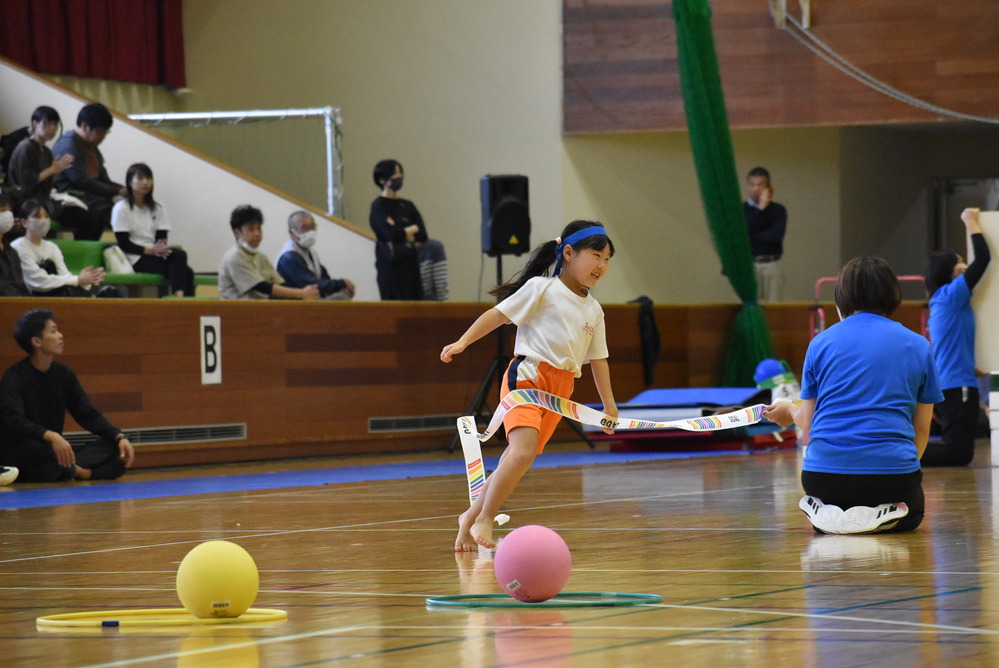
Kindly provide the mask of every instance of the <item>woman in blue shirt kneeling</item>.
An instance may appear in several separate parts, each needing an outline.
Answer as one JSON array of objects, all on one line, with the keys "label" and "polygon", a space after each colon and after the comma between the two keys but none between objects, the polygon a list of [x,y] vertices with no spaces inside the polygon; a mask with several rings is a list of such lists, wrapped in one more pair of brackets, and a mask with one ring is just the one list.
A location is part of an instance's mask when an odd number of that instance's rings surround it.
[{"label": "woman in blue shirt kneeling", "polygon": [[804,430],[807,446],[802,465],[801,482],[806,495],[799,504],[817,531],[824,533],[865,533],[914,530],[922,521],[925,503],[921,483],[920,457],[926,447],[934,404],[943,400],[930,345],[924,337],[889,319],[902,300],[898,279],[888,264],[877,256],[868,256],[850,261],[841,269],[835,289],[835,302],[842,321],[817,336],[808,347],[802,375],[801,405],[781,401],[767,408],[764,416],[780,425],[795,423]]}]

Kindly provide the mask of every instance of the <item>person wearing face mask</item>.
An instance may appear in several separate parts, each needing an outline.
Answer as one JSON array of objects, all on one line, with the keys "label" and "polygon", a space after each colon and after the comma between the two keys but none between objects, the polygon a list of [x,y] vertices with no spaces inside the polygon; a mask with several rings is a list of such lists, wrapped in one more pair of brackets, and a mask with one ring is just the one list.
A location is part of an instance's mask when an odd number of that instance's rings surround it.
[{"label": "person wearing face mask", "polygon": [[9,234],[14,226],[15,221],[10,198],[7,194],[0,193],[0,297],[19,297],[30,296],[30,292],[24,282],[20,258],[16,250],[12,247]]},{"label": "person wearing face mask", "polygon": [[158,274],[168,277],[172,294],[179,297],[195,295],[193,271],[189,268],[186,251],[179,249],[170,249],[168,235],[171,228],[165,209],[153,197],[153,176],[150,168],[144,163],[136,163],[129,167],[126,174],[126,198],[116,203],[112,210],[112,226],[117,242],[136,272]]},{"label": "person wearing face mask", "polygon": [[46,144],[56,136],[61,124],[60,116],[53,107],[41,106],[35,109],[31,117],[29,136],[20,142],[14,150],[10,162],[8,178],[11,183],[24,189],[23,199],[35,199],[45,204],[54,219],[63,227],[72,231],[76,240],[96,240],[100,238],[103,226],[99,218],[83,207],[80,201],[61,194],[55,194],[66,203],[53,199],[53,190],[57,176],[73,166],[74,156],[66,153],[54,159],[52,150]]},{"label": "person wearing face mask", "polygon": [[969,208],[961,213],[974,253],[974,261],[969,265],[952,249],[934,252],[927,260],[925,275],[926,286],[930,296],[927,326],[945,400],[935,406],[935,415],[940,423],[941,442],[930,443],[920,460],[923,466],[965,466],[971,463],[974,455],[975,437],[982,414],[974,360],[975,336],[975,317],[970,302],[972,293],[989,265],[990,252],[979,221],[979,209]]},{"label": "person wearing face mask", "polygon": [[237,244],[224,254],[219,266],[218,279],[220,299],[291,299],[316,300],[320,298],[319,288],[314,284],[299,288],[283,285],[283,280],[264,253],[259,248],[263,238],[262,228],[263,216],[260,210],[249,205],[242,205],[233,210],[229,220]]},{"label": "person wearing face mask", "polygon": [[348,279],[332,279],[327,270],[321,263],[317,253],[313,249],[317,235],[315,219],[308,213],[300,210],[291,214],[288,220],[289,241],[285,244],[275,266],[286,286],[298,288],[314,285],[318,287],[321,298],[328,300],[351,300],[355,293],[355,285]]},{"label": "person wearing face mask", "polygon": [[373,171],[373,180],[382,192],[372,203],[369,222],[376,236],[376,267],[379,292],[382,300],[419,300],[424,299],[420,269],[420,253],[422,246],[427,240],[427,232],[421,215],[413,203],[398,196],[398,191],[402,188],[404,173],[401,164],[391,159],[378,162]]},{"label": "person wearing face mask", "polygon": [[102,267],[85,267],[78,275],[74,275],[68,270],[61,251],[57,245],[45,239],[50,229],[51,221],[48,209],[42,203],[35,200],[28,200],[22,206],[22,213],[26,221],[26,235],[13,242],[12,246],[19,254],[25,282],[33,295],[38,296],[63,297],[91,297],[88,287],[100,285],[106,275]]}]

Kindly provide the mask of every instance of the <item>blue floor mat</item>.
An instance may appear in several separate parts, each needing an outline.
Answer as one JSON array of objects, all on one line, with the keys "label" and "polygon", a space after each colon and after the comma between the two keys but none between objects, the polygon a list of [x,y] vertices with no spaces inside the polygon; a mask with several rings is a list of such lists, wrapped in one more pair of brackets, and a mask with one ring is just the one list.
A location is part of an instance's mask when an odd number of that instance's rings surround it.
[{"label": "blue floor mat", "polygon": [[[65,483],[54,487],[19,489],[17,484],[0,489],[0,510],[7,510],[137,499],[302,487],[348,483],[464,474],[464,460],[455,458],[446,460],[249,474],[226,475],[137,482],[115,482],[88,484]],[[654,452],[646,453],[618,453],[595,451],[542,454],[536,458],[533,468],[546,468],[740,454],[734,451],[683,453]],[[485,457],[486,470],[492,470],[498,462],[498,457]]]}]

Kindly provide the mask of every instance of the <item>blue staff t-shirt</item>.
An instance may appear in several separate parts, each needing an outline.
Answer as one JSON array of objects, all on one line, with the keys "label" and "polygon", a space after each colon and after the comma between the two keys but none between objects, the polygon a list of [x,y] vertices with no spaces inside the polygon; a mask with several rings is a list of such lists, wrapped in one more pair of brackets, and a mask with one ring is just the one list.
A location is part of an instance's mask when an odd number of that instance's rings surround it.
[{"label": "blue staff t-shirt", "polygon": [[803,372],[801,398],[816,400],[802,469],[809,471],[846,474],[903,474],[920,470],[920,465],[914,441],[915,433],[912,422],[917,403],[934,404],[943,400],[929,341],[898,323],[876,314],[863,312],[853,314],[820,334],[808,345]]},{"label": "blue staff t-shirt", "polygon": [[950,282],[938,288],[929,301],[930,314],[928,321],[928,328],[942,389],[962,387],[977,387],[974,358],[975,318],[970,302],[972,294],[965,277],[962,273]]}]

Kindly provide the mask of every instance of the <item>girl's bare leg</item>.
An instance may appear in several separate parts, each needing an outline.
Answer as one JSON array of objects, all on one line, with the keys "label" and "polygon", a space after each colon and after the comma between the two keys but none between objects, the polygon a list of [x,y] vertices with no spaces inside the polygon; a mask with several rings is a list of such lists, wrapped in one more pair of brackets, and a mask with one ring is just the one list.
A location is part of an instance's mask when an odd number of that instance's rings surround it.
[{"label": "girl's bare leg", "polygon": [[[492,480],[494,473],[486,478],[479,495],[471,507],[459,516],[459,530],[455,545],[455,552],[476,552],[478,549],[478,545],[470,533],[471,526],[478,516],[481,511],[484,498]],[[501,454],[497,469],[502,465],[503,461],[507,455],[509,448]]]},{"label": "girl's bare leg", "polygon": [[468,532],[475,542],[487,548],[493,548],[497,545],[492,540],[492,529],[495,516],[512,493],[523,476],[530,468],[535,460],[539,437],[538,429],[530,427],[517,427],[509,433],[509,444],[502,457],[497,468],[485,483],[482,493],[463,518],[472,520]]}]

